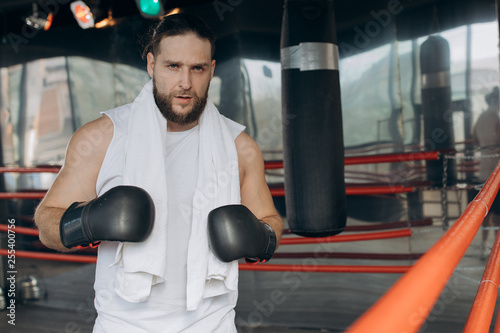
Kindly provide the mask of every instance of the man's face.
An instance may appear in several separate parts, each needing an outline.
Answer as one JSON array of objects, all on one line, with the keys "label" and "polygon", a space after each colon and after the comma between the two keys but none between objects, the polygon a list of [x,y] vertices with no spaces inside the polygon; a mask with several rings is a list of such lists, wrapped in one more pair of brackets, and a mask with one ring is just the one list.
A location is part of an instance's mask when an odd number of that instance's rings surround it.
[{"label": "man's face", "polygon": [[183,130],[195,126],[206,104],[209,86],[215,67],[215,60],[211,60],[211,43],[207,40],[201,39],[193,34],[182,35],[163,38],[159,45],[159,51],[156,58],[150,52],[147,57],[148,63],[147,69],[149,74],[153,79],[155,100],[158,107],[167,120],[168,130]]}]

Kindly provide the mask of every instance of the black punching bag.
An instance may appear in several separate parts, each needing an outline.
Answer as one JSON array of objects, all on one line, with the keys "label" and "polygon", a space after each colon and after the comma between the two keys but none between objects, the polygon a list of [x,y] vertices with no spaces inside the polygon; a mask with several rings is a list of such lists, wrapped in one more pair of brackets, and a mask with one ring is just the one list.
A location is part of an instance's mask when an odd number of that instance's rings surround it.
[{"label": "black punching bag", "polygon": [[311,237],[319,237],[337,234],[344,230],[346,222],[346,206],[344,172],[344,153],[338,60],[338,51],[333,4],[333,0],[285,0],[281,40],[282,93],[284,160],[287,221],[292,232],[299,235]]},{"label": "black punching bag", "polygon": [[[431,151],[438,151],[442,153],[447,153],[454,152],[454,136],[453,127],[450,70],[450,52],[449,43],[443,38],[439,36],[431,36],[421,45],[420,54],[420,60],[422,83],[422,91],[421,91],[425,149]],[[443,156],[438,160],[426,161],[426,167],[428,180],[432,181],[434,186],[442,186],[444,173]],[[448,185],[456,183],[456,165],[455,160],[450,159],[444,162],[447,162],[446,184]]]}]

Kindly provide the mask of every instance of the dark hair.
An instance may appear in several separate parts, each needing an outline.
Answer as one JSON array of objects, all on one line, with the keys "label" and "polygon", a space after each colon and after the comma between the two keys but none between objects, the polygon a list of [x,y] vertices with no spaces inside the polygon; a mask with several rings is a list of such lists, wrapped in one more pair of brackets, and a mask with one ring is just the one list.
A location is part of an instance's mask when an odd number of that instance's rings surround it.
[{"label": "dark hair", "polygon": [[175,36],[189,34],[193,34],[201,39],[205,39],[209,41],[211,45],[211,56],[213,57],[215,50],[215,37],[212,31],[205,22],[196,16],[184,13],[170,15],[166,16],[150,31],[149,41],[146,45],[142,54],[144,60],[149,52],[150,52],[156,57],[159,51],[159,44],[164,37]]}]

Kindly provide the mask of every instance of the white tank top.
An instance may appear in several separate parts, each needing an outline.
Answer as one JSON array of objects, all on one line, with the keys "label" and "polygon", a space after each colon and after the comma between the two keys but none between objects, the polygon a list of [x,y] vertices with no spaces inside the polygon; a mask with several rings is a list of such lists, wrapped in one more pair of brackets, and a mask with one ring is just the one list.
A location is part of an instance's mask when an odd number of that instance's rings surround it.
[{"label": "white tank top", "polygon": [[[151,294],[147,301],[138,303],[131,303],[124,300],[114,292],[114,284],[116,273],[116,266],[110,266],[114,262],[118,242],[102,242],[98,249],[98,258],[96,267],[95,292],[95,305],[98,315],[93,332],[116,332],[121,330],[128,332],[236,332],[234,321],[234,309],[237,298],[237,291],[206,299],[196,311],[186,311],[187,252],[191,226],[191,210],[182,208],[191,206],[197,182],[198,164],[199,125],[189,130],[182,132],[167,132],[167,152],[166,156],[168,193],[168,212],[169,216],[167,228],[167,281],[152,287]],[[123,184],[122,174],[130,104],[104,113],[112,120],[114,127],[113,137],[109,146],[96,183],[98,196],[116,186]],[[242,132],[244,127],[226,118],[234,139]]]}]

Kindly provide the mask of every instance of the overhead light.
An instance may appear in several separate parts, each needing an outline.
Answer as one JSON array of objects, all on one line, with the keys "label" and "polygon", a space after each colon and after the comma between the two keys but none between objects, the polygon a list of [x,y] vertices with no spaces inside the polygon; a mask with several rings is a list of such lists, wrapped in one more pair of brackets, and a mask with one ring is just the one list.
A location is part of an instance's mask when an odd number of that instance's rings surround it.
[{"label": "overhead light", "polygon": [[73,14],[77,22],[82,29],[86,29],[89,28],[94,27],[94,17],[89,7],[82,1],[75,1],[71,3],[70,7]]},{"label": "overhead light", "polygon": [[32,6],[33,10],[33,14],[32,15],[25,18],[25,20],[26,24],[38,30],[42,30],[42,29],[46,31],[49,30],[52,24],[53,20],[53,14],[50,12],[41,14],[43,15],[42,17],[38,11],[38,5],[34,2]]},{"label": "overhead light", "polygon": [[164,15],[165,16],[173,15],[176,14],[181,13],[181,9],[179,8],[175,8],[173,9]]},{"label": "overhead light", "polygon": [[96,23],[95,23],[94,27],[96,28],[100,28],[111,27],[117,24],[120,20],[112,17],[112,13],[111,8],[108,12],[108,17]]},{"label": "overhead light", "polygon": [[158,18],[164,15],[164,9],[161,0],[136,0],[136,3],[138,7],[140,13],[143,17],[150,18]]}]

